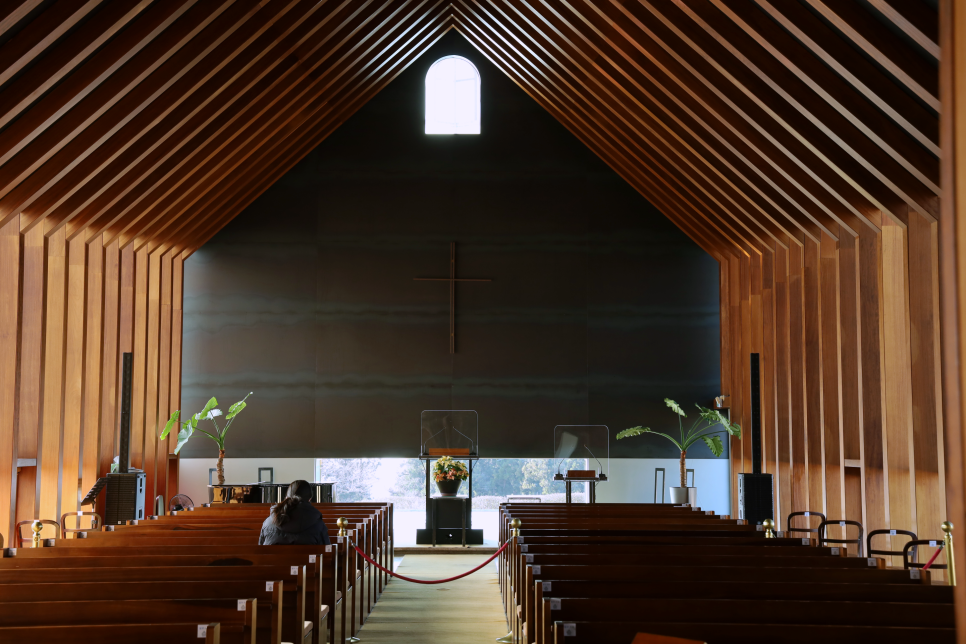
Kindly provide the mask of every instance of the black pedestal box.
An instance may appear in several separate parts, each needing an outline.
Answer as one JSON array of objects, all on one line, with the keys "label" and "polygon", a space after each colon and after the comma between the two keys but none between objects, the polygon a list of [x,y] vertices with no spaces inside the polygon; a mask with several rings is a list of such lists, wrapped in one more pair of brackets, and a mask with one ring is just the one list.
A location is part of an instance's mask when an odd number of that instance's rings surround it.
[{"label": "black pedestal box", "polygon": [[117,525],[122,524],[129,520],[145,519],[145,496],[146,476],[145,472],[135,470],[123,473],[111,473],[107,475],[105,519],[105,525]]},{"label": "black pedestal box", "polygon": [[773,488],[773,475],[768,473],[757,474],[747,473],[738,473],[738,495],[739,519],[747,520],[750,524],[755,525],[759,524],[766,519],[774,519]]}]

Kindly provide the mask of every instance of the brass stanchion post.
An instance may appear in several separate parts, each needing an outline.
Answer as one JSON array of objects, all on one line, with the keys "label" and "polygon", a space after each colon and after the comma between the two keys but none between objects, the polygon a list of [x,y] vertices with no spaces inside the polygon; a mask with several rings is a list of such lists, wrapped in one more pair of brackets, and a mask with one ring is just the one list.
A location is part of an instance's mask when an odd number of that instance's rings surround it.
[{"label": "brass stanchion post", "polygon": [[775,538],[775,535],[773,531],[775,525],[773,519],[766,519],[761,523],[765,531],[765,538]]},{"label": "brass stanchion post", "polygon": [[38,520],[34,520],[31,525],[31,528],[33,532],[33,547],[38,548],[42,547],[41,532],[44,525]]},{"label": "brass stanchion post", "polygon": [[956,584],[955,577],[953,541],[952,539],[953,523],[946,521],[942,523],[941,528],[944,533],[944,547],[946,555],[948,585],[953,586]]},{"label": "brass stanchion post", "polygon": [[337,525],[339,528],[338,537],[347,537],[347,531],[348,521],[345,517],[340,517],[337,521]]},{"label": "brass stanchion post", "polygon": [[[510,521],[510,526],[512,530],[511,536],[512,542],[510,546],[510,555],[507,559],[512,563],[509,567],[512,581],[513,562],[515,561],[514,554],[516,552],[517,538],[520,537],[520,528],[522,524],[519,518],[515,518]],[[512,644],[514,641],[514,634],[512,630],[506,635],[496,639],[496,642],[502,644]],[[509,587],[508,592],[512,598],[513,594],[513,589]]]}]

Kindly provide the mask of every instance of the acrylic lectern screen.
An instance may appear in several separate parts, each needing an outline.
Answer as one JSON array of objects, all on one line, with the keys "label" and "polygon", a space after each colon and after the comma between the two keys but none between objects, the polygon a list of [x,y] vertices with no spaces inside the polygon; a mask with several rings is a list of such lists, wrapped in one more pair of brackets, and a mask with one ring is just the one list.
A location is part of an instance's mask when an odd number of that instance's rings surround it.
[{"label": "acrylic lectern screen", "polygon": [[478,413],[473,410],[426,410],[421,413],[421,423],[420,456],[452,456],[456,457],[479,456],[478,443]]},{"label": "acrylic lectern screen", "polygon": [[[559,425],[554,428],[553,447],[555,473],[566,475],[568,470],[588,468],[596,471],[597,477],[601,474],[609,475],[609,430],[607,426],[601,425]],[[586,461],[586,466],[579,465],[578,461]]]}]

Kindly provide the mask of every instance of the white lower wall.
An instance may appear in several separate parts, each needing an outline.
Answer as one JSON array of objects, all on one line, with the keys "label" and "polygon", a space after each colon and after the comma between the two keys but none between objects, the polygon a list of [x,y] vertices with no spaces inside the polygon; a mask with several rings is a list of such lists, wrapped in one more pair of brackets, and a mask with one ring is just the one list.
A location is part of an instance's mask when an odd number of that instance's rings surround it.
[{"label": "white lower wall", "polygon": [[[655,468],[665,467],[665,487],[678,484],[679,461],[675,459],[611,459],[609,465],[609,480],[597,485],[597,501],[604,503],[649,503],[654,501]],[[225,458],[225,477],[228,482],[256,482],[258,467],[274,467],[274,481],[287,483],[297,479],[315,481],[315,458]],[[714,511],[719,514],[731,514],[730,479],[729,459],[691,459],[686,466],[695,470],[695,484],[698,489],[698,504],[702,509]],[[188,495],[197,504],[207,502],[208,470],[216,466],[217,459],[194,459],[182,458],[180,464],[180,492]],[[665,497],[669,502],[669,495],[665,489]]]},{"label": "white lower wall", "polygon": [[[679,459],[615,459],[610,459],[608,481],[597,484],[597,501],[603,503],[650,503],[654,502],[655,468],[665,468],[665,502],[671,501],[666,488],[679,485]],[[731,514],[730,479],[730,464],[727,458],[712,459],[692,459],[687,461],[687,469],[694,469],[694,485],[698,488],[697,497],[698,505],[705,510],[712,510],[719,514]],[[661,502],[661,494],[658,490],[657,501]]]},{"label": "white lower wall", "polygon": [[[224,462],[226,483],[248,483],[257,481],[258,467],[274,467],[274,482],[287,483],[299,479],[315,481],[315,458],[226,458]],[[194,459],[182,458],[179,465],[179,492],[187,494],[197,505],[208,501],[207,491],[209,468],[216,468],[217,459]],[[211,480],[216,481],[216,475]]]}]

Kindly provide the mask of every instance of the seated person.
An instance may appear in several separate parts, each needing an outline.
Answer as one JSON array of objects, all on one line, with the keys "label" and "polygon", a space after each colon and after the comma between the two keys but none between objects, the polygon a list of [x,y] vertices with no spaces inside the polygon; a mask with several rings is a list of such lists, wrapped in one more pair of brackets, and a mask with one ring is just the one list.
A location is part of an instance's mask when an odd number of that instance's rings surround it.
[{"label": "seated person", "polygon": [[280,503],[271,507],[269,516],[263,523],[259,538],[259,545],[331,545],[328,532],[320,513],[311,503],[312,489],[309,483],[303,480],[296,480],[289,485],[286,498]]}]

